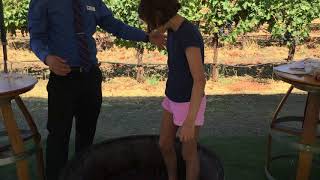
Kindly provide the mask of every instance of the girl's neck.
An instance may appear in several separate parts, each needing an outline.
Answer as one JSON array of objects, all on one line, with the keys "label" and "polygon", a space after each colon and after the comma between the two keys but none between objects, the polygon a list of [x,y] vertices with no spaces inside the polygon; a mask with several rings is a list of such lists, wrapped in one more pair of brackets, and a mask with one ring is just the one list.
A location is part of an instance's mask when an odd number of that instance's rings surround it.
[{"label": "girl's neck", "polygon": [[166,29],[172,29],[173,31],[177,31],[180,27],[184,21],[185,19],[185,18],[177,14],[177,15],[173,17],[168,21],[166,25]]}]

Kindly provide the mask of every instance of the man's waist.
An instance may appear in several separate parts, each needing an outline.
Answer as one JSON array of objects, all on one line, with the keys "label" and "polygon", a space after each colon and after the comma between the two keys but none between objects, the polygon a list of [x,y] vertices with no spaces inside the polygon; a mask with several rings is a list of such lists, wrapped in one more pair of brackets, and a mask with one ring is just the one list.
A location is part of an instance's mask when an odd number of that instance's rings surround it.
[{"label": "man's waist", "polygon": [[72,72],[77,73],[85,73],[99,69],[99,68],[101,64],[102,63],[97,63],[99,64],[93,64],[88,67],[78,66],[70,66],[71,72],[72,74]]},{"label": "man's waist", "polygon": [[100,67],[99,69],[100,64],[96,64],[98,65],[93,65],[89,68],[90,69],[79,66],[72,66],[70,67],[71,71],[65,76],[60,76],[51,71],[50,76],[50,78],[54,77],[55,78],[62,78],[60,79],[68,78],[72,78],[70,79],[77,78],[81,78],[100,71]]}]

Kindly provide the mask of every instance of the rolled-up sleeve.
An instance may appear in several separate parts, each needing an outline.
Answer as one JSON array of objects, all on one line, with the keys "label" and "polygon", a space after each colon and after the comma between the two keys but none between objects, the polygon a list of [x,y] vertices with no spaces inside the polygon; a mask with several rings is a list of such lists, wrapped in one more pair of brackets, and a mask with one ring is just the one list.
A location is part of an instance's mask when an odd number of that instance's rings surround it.
[{"label": "rolled-up sleeve", "polygon": [[98,12],[97,23],[101,28],[119,38],[121,38],[127,40],[145,42],[147,41],[147,36],[145,32],[137,28],[133,27],[130,26],[115,18],[112,13],[101,0],[98,0]]},{"label": "rolled-up sleeve", "polygon": [[31,0],[29,8],[28,21],[28,27],[30,35],[30,45],[32,50],[40,60],[44,62],[49,53],[48,46],[48,15],[47,11],[48,5],[48,0]]}]

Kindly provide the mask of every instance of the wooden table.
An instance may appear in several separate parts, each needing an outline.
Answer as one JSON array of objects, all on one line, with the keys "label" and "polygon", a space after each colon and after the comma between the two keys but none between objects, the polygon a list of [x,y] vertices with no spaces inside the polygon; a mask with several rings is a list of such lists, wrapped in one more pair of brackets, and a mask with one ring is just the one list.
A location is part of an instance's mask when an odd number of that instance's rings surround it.
[{"label": "wooden table", "polygon": [[19,108],[22,112],[30,129],[31,133],[31,137],[38,148],[36,155],[37,155],[38,171],[39,178],[44,180],[44,169],[43,156],[41,144],[41,137],[33,120],[31,115],[27,109],[19,95],[29,91],[34,87],[38,80],[30,76],[12,73],[8,74],[2,73],[0,76],[0,106],[4,125],[6,129],[6,132],[9,138],[10,144],[16,160],[17,171],[17,175],[20,180],[30,180],[28,168],[28,164],[26,160],[22,158],[26,150],[24,143],[24,139],[19,129],[12,110],[12,100],[15,100]]},{"label": "wooden table", "polygon": [[[316,141],[317,128],[317,124],[319,119],[320,99],[320,81],[316,81],[315,78],[309,75],[294,75],[282,72],[275,70],[275,74],[283,81],[288,83],[292,85],[296,88],[305,91],[309,93],[308,100],[308,105],[307,103],[305,118],[303,126],[302,138],[300,143],[306,145],[312,146]],[[309,179],[312,164],[313,154],[311,151],[306,150],[299,152],[299,157],[297,169],[296,180],[305,180]]]}]

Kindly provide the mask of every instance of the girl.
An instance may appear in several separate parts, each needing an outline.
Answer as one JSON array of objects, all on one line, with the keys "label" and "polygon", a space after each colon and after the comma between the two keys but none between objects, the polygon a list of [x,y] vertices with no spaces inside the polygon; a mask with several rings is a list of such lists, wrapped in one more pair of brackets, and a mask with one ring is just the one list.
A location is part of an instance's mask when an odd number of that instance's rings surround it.
[{"label": "girl", "polygon": [[198,180],[200,167],[199,163],[199,159],[197,151],[197,140],[200,128],[204,122],[204,115],[206,104],[206,98],[204,92],[206,82],[203,63],[204,63],[204,45],[202,37],[196,26],[195,26],[177,13],[180,8],[179,0],[141,0],[139,7],[139,17],[147,23],[149,32],[155,31],[168,32],[167,44],[168,56],[168,66],[169,70],[167,83],[165,92],[166,96],[162,103],[163,109],[163,115],[160,133],[160,148],[166,164],[169,180],[177,180],[177,163],[174,145],[176,134],[179,129],[178,135],[182,143],[182,153],[183,157],[186,162],[186,176],[187,180]]}]

